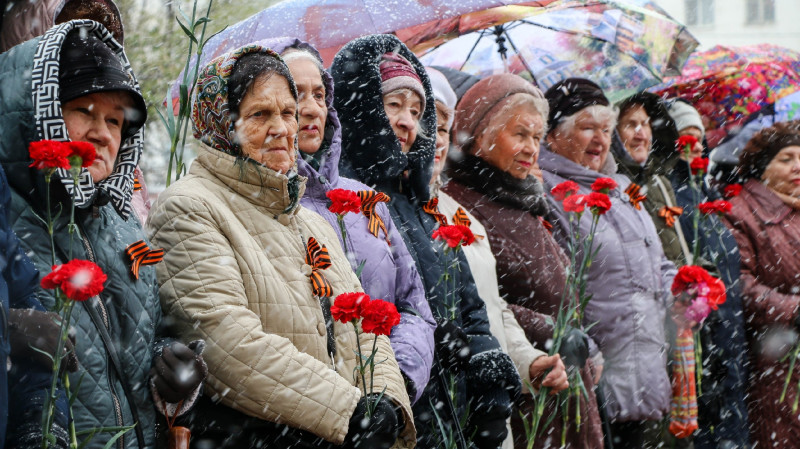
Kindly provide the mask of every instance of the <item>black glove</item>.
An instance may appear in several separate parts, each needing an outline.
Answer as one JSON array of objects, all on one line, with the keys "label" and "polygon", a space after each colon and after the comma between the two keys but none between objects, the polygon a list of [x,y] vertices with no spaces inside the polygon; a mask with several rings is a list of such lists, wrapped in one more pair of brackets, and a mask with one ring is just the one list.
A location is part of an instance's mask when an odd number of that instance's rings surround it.
[{"label": "black glove", "polygon": [[445,369],[462,372],[467,370],[471,354],[468,337],[464,331],[451,321],[441,319],[434,333],[435,345],[435,349],[440,361]]},{"label": "black glove", "polygon": [[575,328],[568,328],[560,346],[559,353],[564,363],[568,367],[575,367],[579,369],[583,368],[589,356],[588,337],[583,331]]},{"label": "black glove", "polygon": [[[43,312],[31,309],[10,309],[8,319],[9,337],[11,350],[10,354],[12,359],[17,358],[32,360],[46,370],[51,371],[53,367],[53,361],[39,350],[51,355],[56,352],[58,341],[60,337],[61,318],[58,314],[50,312]],[[78,361],[74,348],[74,337],[70,336],[67,340],[65,346],[65,356],[62,360],[61,368],[73,372],[78,370]]]},{"label": "black glove", "polygon": [[200,340],[192,342],[189,347],[177,341],[164,348],[162,352],[154,357],[154,362],[151,372],[155,386],[160,396],[169,403],[177,403],[188,398],[206,378],[208,371],[207,366],[201,355],[204,341]]},{"label": "black glove", "polygon": [[508,435],[507,420],[500,417],[494,417],[496,418],[482,419],[473,428],[474,433],[473,440],[474,445],[479,449],[496,449],[500,447]]},{"label": "black glove", "polygon": [[393,446],[398,437],[403,426],[399,410],[395,407],[389,399],[384,396],[379,400],[371,417],[367,418],[366,414],[367,410],[366,398],[362,397],[359,401],[355,410],[349,422],[348,432],[344,440],[343,447],[348,448],[373,449],[387,449]]}]

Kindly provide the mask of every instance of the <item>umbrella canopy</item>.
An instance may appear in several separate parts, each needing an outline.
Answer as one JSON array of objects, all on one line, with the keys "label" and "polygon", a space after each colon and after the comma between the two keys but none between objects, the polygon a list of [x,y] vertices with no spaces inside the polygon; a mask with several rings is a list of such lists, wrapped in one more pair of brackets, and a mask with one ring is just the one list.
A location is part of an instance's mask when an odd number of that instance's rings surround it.
[{"label": "umbrella canopy", "polygon": [[704,118],[707,139],[710,147],[715,147],[730,135],[738,132],[749,116],[762,110],[765,106],[774,104],[778,100],[800,90],[800,54],[778,46],[764,44],[756,46],[730,47],[716,46],[709,50],[695,53],[687,61],[682,76],[666,79],[664,83],[653,87],[652,91],[664,97],[681,97],[692,103]]},{"label": "umbrella canopy", "polygon": [[685,61],[699,43],[684,27],[651,1],[643,0],[612,1],[608,0],[561,0],[542,8],[519,5],[511,5],[463,15],[456,20],[450,19],[397,31],[397,35],[414,51],[421,55],[422,63],[453,68],[482,77],[505,72],[517,73],[534,81],[544,90],[563,79],[571,77],[587,77],[599,83],[613,102],[661,82],[663,76],[679,74]]}]

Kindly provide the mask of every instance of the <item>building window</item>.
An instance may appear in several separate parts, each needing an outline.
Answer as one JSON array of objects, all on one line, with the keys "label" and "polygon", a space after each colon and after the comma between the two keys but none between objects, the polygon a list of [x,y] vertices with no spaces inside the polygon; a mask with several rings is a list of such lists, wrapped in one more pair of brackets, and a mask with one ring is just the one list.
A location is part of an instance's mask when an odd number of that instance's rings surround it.
[{"label": "building window", "polygon": [[746,5],[746,23],[750,24],[774,23],[775,19],[775,0],[747,0]]},{"label": "building window", "polygon": [[714,0],[685,0],[686,22],[687,25],[714,25]]}]

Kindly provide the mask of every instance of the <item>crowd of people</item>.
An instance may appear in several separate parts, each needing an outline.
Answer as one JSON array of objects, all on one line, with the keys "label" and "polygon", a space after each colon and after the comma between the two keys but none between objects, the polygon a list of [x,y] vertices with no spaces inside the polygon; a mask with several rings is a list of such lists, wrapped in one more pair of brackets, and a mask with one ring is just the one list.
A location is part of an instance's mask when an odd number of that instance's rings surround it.
[{"label": "crowd of people", "polygon": [[[45,13],[32,30],[15,27],[30,10],[9,8],[3,20],[0,60],[0,233],[1,353],[9,362],[0,373],[0,448],[65,447],[83,439],[88,448],[104,448],[113,434],[120,449],[165,447],[173,424],[189,428],[194,448],[414,448],[428,449],[615,448],[792,448],[800,436],[796,411],[800,369],[792,370],[800,322],[800,256],[800,121],[779,123],[756,133],[744,148],[735,173],[741,184],[723,185],[694,163],[706,155],[704,119],[687,101],[640,92],[614,105],[596,81],[569,77],[545,91],[514,73],[479,78],[447,68],[425,67],[395,35],[366,35],[344,45],[327,70],[314,46],[293,37],[243,43],[202,65],[191,98],[191,121],[197,156],[186,175],[150,201],[139,165],[148,110],[123,46],[122,19],[112,1],[73,0]],[[104,290],[70,309],[72,330],[64,345],[64,375],[52,384],[62,318],[51,310],[61,300],[38,280],[73,258],[93,261],[105,275]],[[701,266],[726,285],[726,299],[701,325],[687,318],[687,298],[671,291],[679,267]],[[691,436],[670,432],[676,401],[676,338],[694,330],[697,384]],[[335,318],[335,298],[353,292],[392,303],[400,316],[387,336]],[[40,170],[29,149],[40,141],[84,141],[93,145],[97,158],[87,167]],[[559,314],[575,296],[573,265],[587,238],[594,248],[583,276],[586,305],[581,321],[565,328],[557,351],[551,351]],[[569,184],[574,195],[591,195],[601,182],[609,201],[602,214],[576,214],[552,188]],[[435,236],[447,225],[467,226],[474,238],[453,250]],[[331,196],[346,190],[361,198],[358,214],[331,210]],[[729,208],[704,214],[699,206],[726,197]],[[531,418],[541,412],[538,434],[530,435]],[[372,374],[357,376],[368,353]]]}]

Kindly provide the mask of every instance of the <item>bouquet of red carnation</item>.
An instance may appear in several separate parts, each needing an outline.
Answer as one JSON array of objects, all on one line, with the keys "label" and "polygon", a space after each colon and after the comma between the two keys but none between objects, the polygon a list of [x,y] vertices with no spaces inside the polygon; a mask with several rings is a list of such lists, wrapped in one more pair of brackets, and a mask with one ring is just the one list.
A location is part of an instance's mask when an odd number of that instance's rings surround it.
[{"label": "bouquet of red carnation", "polygon": [[720,304],[724,303],[726,298],[726,290],[722,281],[712,276],[704,268],[693,265],[687,265],[681,267],[674,279],[671,289],[672,293],[675,297],[688,303],[684,316],[692,326],[702,324],[712,310],[717,310]]}]

